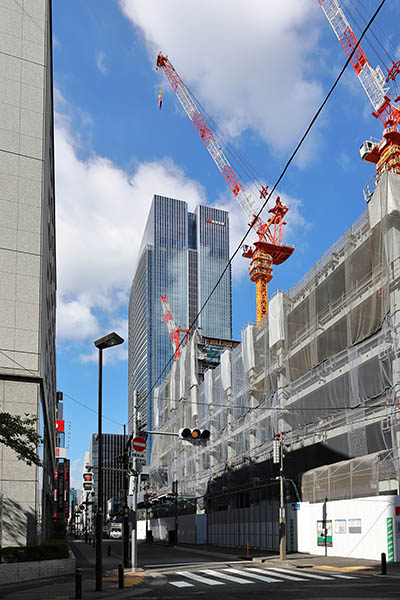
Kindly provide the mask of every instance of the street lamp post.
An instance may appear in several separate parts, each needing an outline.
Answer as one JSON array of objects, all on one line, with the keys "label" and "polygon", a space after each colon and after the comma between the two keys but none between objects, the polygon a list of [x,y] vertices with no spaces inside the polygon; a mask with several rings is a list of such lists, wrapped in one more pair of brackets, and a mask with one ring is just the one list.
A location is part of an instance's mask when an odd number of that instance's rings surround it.
[{"label": "street lamp post", "polygon": [[124,340],[117,333],[113,332],[95,341],[94,344],[99,350],[98,361],[99,366],[98,371],[98,466],[98,492],[96,522],[96,591],[102,591],[102,549],[103,527],[103,484],[102,461],[102,353],[104,349],[122,344]]}]

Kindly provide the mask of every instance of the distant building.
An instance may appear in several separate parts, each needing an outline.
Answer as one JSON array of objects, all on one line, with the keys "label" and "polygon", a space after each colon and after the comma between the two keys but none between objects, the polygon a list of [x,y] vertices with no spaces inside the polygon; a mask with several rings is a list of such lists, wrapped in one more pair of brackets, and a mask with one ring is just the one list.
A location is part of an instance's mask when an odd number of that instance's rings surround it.
[{"label": "distant building", "polygon": [[56,278],[54,173],[52,50],[52,20],[50,0],[36,0],[32,2],[1,2],[0,89],[7,90],[6,96],[2,94],[0,104],[0,333],[1,340],[0,361],[0,399],[2,410],[19,415],[28,413],[37,417],[39,431],[45,441],[40,452],[44,467],[26,466],[10,449],[2,447],[0,452],[0,547],[33,544],[51,535],[54,502],[56,369],[55,342]]},{"label": "distant building", "polygon": [[[123,456],[126,444],[126,439],[124,435],[120,434],[102,434],[102,450],[103,494],[103,515],[107,515],[107,501],[113,498],[116,501],[124,497],[124,467]],[[94,497],[90,498],[90,501],[94,502],[94,506],[97,506],[98,492],[98,438],[97,434],[93,434],[90,441],[89,460],[89,465],[94,475]]]},{"label": "distant building", "polygon": [[166,295],[177,326],[184,329],[195,323],[205,337],[227,340],[231,338],[232,323],[231,292],[231,272],[229,267],[223,276],[218,288],[196,321],[196,317],[223,271],[229,259],[229,217],[228,212],[207,206],[198,206],[194,213],[189,212],[187,203],[176,199],[155,195],[151,207],[137,261],[131,289],[129,314],[129,425],[132,429],[132,405],[133,391],[138,389],[138,403],[142,426],[152,427],[152,387],[163,380],[172,364],[173,349],[166,323],[162,321],[162,309],[160,295]]}]

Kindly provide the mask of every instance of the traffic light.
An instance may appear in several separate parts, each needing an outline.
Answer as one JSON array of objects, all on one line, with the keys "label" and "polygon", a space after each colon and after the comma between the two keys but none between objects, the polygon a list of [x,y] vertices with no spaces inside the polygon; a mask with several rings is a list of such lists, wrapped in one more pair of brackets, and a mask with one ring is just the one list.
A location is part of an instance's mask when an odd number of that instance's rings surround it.
[{"label": "traffic light", "polygon": [[210,436],[210,431],[206,429],[201,430],[197,428],[192,429],[188,428],[183,428],[179,430],[179,438],[186,441],[193,442],[207,442]]},{"label": "traffic light", "polygon": [[280,445],[280,441],[279,436],[275,436],[273,442],[273,463],[275,464],[279,464],[280,462],[280,450],[281,452]]},{"label": "traffic light", "polygon": [[86,472],[84,473],[83,474],[83,490],[89,492],[93,491],[94,484],[93,481],[93,473],[91,472]]}]

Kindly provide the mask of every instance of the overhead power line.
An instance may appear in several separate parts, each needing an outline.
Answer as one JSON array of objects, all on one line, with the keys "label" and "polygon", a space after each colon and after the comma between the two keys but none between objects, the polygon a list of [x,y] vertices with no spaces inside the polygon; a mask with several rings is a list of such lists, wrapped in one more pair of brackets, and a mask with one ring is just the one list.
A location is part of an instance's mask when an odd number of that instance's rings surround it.
[{"label": "overhead power line", "polygon": [[[382,0],[360,35],[357,43],[348,57],[325,98],[315,113],[294,149],[275,183],[270,191],[255,218],[260,217],[271,197],[282,180],[291,164],[299,151],[313,126],[333,93],[360,44],[369,29],[387,0]],[[233,253],[223,270],[217,281],[192,322],[189,326],[189,330],[192,330],[195,324],[221,282],[225,274],[231,266],[232,262],[242,247],[250,232],[254,229],[250,225],[245,234]],[[169,366],[174,360],[174,355],[172,355],[165,365],[157,379],[145,396],[145,401],[151,395],[158,383],[166,372]],[[178,348],[182,346],[183,340],[179,343]]]}]

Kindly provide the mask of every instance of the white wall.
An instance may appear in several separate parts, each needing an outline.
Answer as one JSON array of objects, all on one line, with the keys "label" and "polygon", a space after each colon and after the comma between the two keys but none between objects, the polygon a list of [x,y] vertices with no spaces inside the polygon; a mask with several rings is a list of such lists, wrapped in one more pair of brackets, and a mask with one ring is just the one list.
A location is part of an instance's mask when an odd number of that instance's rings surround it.
[{"label": "white wall", "polygon": [[[338,556],[376,560],[380,560],[382,551],[386,553],[389,562],[390,549],[388,545],[387,518],[392,519],[393,529],[393,558],[395,562],[400,561],[400,496],[375,496],[373,497],[327,502],[326,509],[326,519],[332,522],[332,547],[326,547],[327,556]],[[317,546],[317,521],[323,520],[324,503],[313,504],[302,502],[297,513],[297,551],[320,555],[325,555],[325,546]],[[360,519],[361,523],[361,533],[349,533],[349,520]],[[338,533],[338,520],[340,520],[345,533]]]},{"label": "white wall", "polygon": [[[182,515],[178,517],[178,539],[179,543],[197,544],[204,544],[207,540],[207,514],[189,514],[187,515]],[[168,530],[175,530],[175,516],[149,520],[148,527],[152,532],[154,541],[159,541],[168,542]],[[144,520],[137,523],[137,539],[144,540],[146,537],[146,524]]]}]

